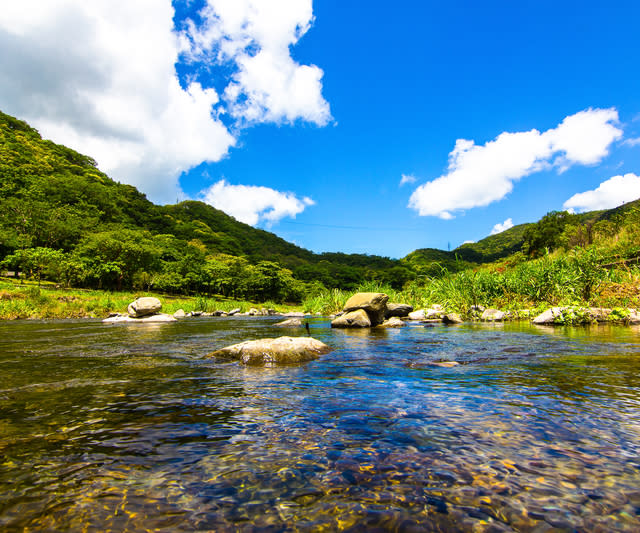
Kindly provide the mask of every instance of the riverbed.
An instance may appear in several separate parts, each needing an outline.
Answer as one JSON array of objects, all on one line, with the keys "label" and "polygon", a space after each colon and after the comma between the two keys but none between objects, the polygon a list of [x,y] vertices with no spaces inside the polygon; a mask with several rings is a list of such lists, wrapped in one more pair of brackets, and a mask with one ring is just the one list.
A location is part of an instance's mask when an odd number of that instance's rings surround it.
[{"label": "riverbed", "polygon": [[[179,531],[640,531],[640,327],[607,326],[545,328],[523,323],[448,326],[419,324],[396,330],[331,330],[328,319],[309,319],[311,335],[334,348],[331,353],[306,364],[283,367],[242,367],[238,363],[206,358],[210,351],[244,340],[283,335],[307,335],[304,329],[284,331],[274,326],[278,317],[196,318],[171,324],[105,325],[97,321],[17,321],[0,323],[0,530]],[[457,361],[461,366],[449,368],[430,365],[439,361]]]}]

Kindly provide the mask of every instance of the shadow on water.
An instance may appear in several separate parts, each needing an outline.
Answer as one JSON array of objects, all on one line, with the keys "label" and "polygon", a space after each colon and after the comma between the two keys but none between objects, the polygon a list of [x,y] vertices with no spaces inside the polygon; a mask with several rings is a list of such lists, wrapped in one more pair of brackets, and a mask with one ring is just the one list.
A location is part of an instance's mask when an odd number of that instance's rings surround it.
[{"label": "shadow on water", "polygon": [[[310,363],[286,367],[250,368],[206,357],[213,350],[243,340],[283,335],[304,336],[307,331],[275,329],[276,318],[195,319],[174,324],[109,327],[95,321],[17,322],[0,324],[0,530],[92,530],[355,531],[637,531],[640,527],[640,410],[637,377],[640,371],[640,332],[637,327],[535,328],[526,324],[411,327],[397,330],[332,330],[326,319],[309,319],[311,335],[335,348],[330,354]],[[461,364],[448,368],[431,365],[442,360]]]}]

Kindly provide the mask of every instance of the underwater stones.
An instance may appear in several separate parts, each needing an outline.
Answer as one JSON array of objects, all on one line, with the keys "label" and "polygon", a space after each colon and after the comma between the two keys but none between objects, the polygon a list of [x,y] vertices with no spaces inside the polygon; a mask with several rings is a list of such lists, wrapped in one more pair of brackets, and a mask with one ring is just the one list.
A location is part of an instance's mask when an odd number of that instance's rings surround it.
[{"label": "underwater stones", "polygon": [[347,300],[343,309],[344,313],[348,313],[352,311],[363,310],[366,312],[369,317],[372,326],[374,326],[383,322],[387,307],[388,295],[381,293],[366,293],[357,293]]},{"label": "underwater stones", "polygon": [[127,310],[130,316],[134,318],[137,318],[157,313],[162,309],[162,305],[159,299],[154,297],[141,297],[130,303]]},{"label": "underwater stones", "polygon": [[413,306],[407,304],[397,303],[387,303],[387,308],[385,312],[385,318],[398,317],[405,317],[409,315],[413,310]]},{"label": "underwater stones", "polygon": [[335,318],[331,323],[331,328],[362,328],[371,327],[372,323],[366,311],[362,309],[349,312]]},{"label": "underwater stones", "polygon": [[302,325],[302,321],[298,318],[291,318],[275,324],[273,326],[280,327],[295,328],[303,326]]},{"label": "underwater stones", "polygon": [[505,312],[497,309],[488,308],[483,311],[481,316],[481,320],[489,322],[502,321],[505,319]]},{"label": "underwater stones", "polygon": [[290,337],[284,336],[276,338],[268,338],[244,342],[223,348],[210,353],[207,357],[218,357],[238,360],[241,364],[250,365],[294,364],[313,360],[331,351],[330,347],[318,340],[310,337]]}]

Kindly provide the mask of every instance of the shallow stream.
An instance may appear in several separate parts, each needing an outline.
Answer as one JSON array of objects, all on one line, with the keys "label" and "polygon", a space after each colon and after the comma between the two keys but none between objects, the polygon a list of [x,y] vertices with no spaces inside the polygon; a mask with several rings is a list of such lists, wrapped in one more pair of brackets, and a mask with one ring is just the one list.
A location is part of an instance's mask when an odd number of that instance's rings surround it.
[{"label": "shallow stream", "polygon": [[[290,367],[252,368],[204,357],[211,351],[239,341],[285,334],[306,335],[305,329],[284,331],[273,326],[278,318],[197,318],[172,324],[104,325],[97,321],[20,321],[0,323],[0,530],[9,531],[195,531],[640,531],[640,328],[607,326],[550,329],[521,324],[412,327],[381,331],[332,330],[327,319],[310,319],[311,335],[335,348],[317,361]],[[453,368],[429,366],[430,361],[455,360],[462,364]]]}]

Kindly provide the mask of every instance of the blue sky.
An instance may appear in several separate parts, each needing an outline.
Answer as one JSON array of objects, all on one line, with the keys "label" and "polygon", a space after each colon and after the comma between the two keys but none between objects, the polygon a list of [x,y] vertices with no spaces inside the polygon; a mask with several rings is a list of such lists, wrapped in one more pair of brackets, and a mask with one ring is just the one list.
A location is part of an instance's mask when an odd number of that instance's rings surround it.
[{"label": "blue sky", "polygon": [[78,0],[29,0],[3,9],[0,25],[0,69],[9,74],[0,81],[0,109],[32,122],[44,136],[95,156],[101,168],[120,181],[134,184],[156,202],[175,202],[176,198],[203,199],[237,217],[314,251],[342,251],[400,257],[422,247],[451,248],[515,224],[537,220],[547,212],[569,207],[577,211],[611,206],[640,197],[640,46],[637,34],[640,4],[632,1],[602,2],[470,2],[287,0],[129,1],[126,6],[98,0],[89,6]]}]

